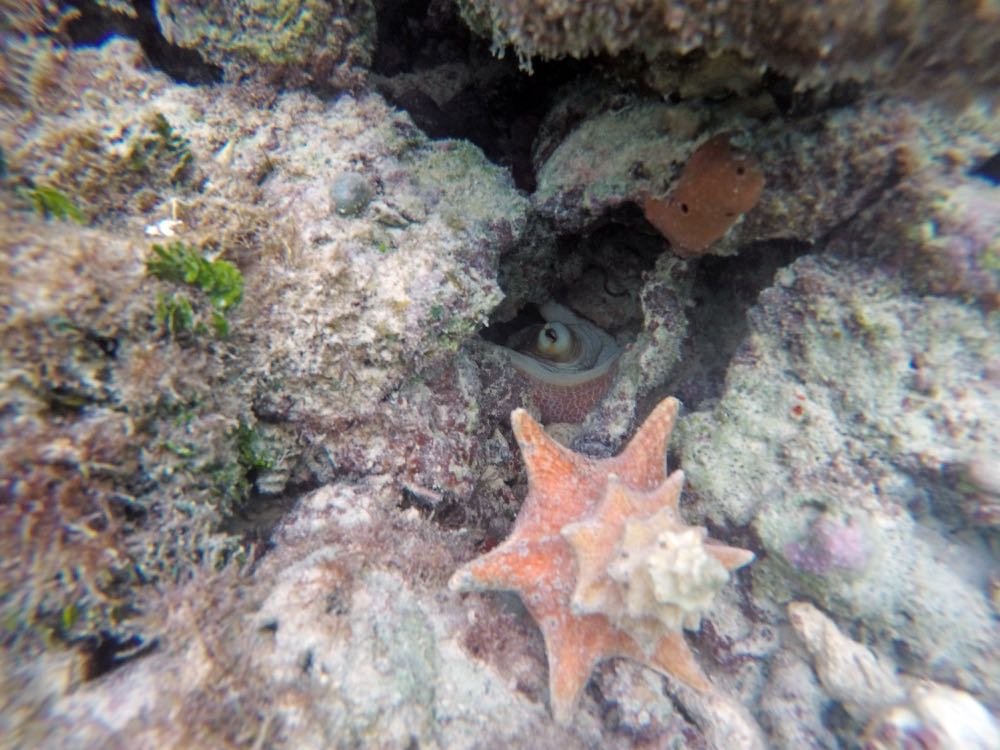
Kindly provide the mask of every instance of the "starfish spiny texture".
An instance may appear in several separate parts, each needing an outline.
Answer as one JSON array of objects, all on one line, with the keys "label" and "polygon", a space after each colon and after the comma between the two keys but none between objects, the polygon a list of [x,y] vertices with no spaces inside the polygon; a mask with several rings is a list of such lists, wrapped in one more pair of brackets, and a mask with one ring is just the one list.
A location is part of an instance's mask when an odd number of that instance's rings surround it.
[{"label": "starfish spiny texture", "polygon": [[465,591],[510,590],[517,592],[542,631],[549,660],[550,703],[556,720],[569,723],[581,692],[596,664],[605,658],[625,656],[703,691],[710,686],[683,637],[681,627],[696,627],[713,594],[728,580],[728,571],[752,561],[753,553],[706,540],[704,528],[685,526],[677,509],[684,474],[666,474],[665,452],[677,416],[678,402],[670,397],[659,404],[619,456],[594,460],[559,445],[521,408],[512,413],[512,425],[527,467],[530,488],[511,534],[501,545],[457,570],[450,583],[452,589]]}]

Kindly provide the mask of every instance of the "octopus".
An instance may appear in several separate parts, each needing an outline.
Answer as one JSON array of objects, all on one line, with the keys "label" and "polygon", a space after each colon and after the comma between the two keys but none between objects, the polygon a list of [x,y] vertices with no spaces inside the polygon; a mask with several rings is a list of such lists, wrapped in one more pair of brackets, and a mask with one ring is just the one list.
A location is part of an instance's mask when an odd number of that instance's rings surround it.
[{"label": "octopus", "polygon": [[507,343],[507,354],[512,364],[518,371],[544,423],[559,422],[580,423],[601,399],[611,384],[621,348],[613,337],[592,323],[578,316],[566,307],[550,301],[540,306],[540,313],[545,320],[544,324],[527,328],[513,335]]}]

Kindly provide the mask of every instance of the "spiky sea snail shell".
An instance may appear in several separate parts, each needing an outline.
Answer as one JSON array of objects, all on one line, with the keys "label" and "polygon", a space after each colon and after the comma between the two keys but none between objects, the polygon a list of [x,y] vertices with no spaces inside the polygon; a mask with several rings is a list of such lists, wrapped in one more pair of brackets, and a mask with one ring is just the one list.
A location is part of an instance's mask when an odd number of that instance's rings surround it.
[{"label": "spiky sea snail shell", "polygon": [[592,323],[578,316],[566,307],[550,301],[540,306],[539,310],[546,323],[515,333],[507,343],[507,352],[511,362],[523,377],[544,422],[581,422],[610,386],[616,362],[622,350],[613,337]]},{"label": "spiky sea snail shell", "polygon": [[606,616],[619,629],[628,633],[645,652],[651,654],[666,633],[698,628],[703,614],[709,609],[716,594],[729,581],[729,571],[747,564],[755,558],[751,551],[728,546],[708,538],[706,528],[685,525],[677,509],[684,480],[684,472],[677,470],[652,491],[643,492],[631,488],[613,474],[609,476],[605,496],[586,519],[562,527],[561,533],[572,549],[577,562],[578,577],[571,601],[576,615],[598,614]]}]

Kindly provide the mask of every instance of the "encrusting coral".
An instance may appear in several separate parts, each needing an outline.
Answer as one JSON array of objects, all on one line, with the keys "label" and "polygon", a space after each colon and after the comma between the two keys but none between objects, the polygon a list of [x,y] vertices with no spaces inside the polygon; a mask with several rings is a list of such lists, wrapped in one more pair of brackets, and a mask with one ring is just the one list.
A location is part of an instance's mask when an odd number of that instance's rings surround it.
[{"label": "encrusting coral", "polygon": [[676,186],[669,196],[663,199],[647,197],[642,205],[645,216],[670,242],[673,251],[682,257],[692,257],[700,254],[714,242],[722,237],[735,222],[758,202],[764,185],[764,176],[754,159],[731,144],[729,134],[723,133],[711,137],[698,147],[686,165]]},{"label": "encrusting coral", "polygon": [[567,724],[595,664],[604,659],[623,655],[703,691],[710,685],[684,640],[681,627],[696,628],[714,593],[728,580],[728,571],[751,562],[753,553],[707,540],[703,528],[685,526],[677,509],[684,473],[666,474],[665,451],[677,416],[678,400],[667,397],[652,412],[620,456],[594,460],[558,445],[523,409],[515,410],[510,418],[528,470],[529,491],[510,537],[495,549],[460,568],[451,579],[450,588],[463,591],[503,589],[517,591],[542,631],[548,653],[550,697],[554,717]]}]

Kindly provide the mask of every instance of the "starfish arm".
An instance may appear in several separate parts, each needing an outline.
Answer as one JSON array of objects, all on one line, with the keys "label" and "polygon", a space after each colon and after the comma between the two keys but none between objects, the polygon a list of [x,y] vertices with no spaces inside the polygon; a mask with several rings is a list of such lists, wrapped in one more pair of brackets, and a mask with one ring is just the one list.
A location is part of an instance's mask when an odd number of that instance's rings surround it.
[{"label": "starfish arm", "polygon": [[581,659],[579,655],[569,651],[577,645],[561,641],[556,648],[548,647],[550,701],[553,715],[557,722],[564,725],[569,724],[583,689],[588,681],[594,664],[588,659]]},{"label": "starfish arm", "polygon": [[532,534],[544,536],[557,532],[567,522],[594,504],[603,488],[604,478],[595,476],[594,462],[562,446],[547,435],[541,426],[524,409],[516,409],[511,417],[515,436],[520,446],[527,472],[530,489],[515,523],[515,533],[530,529]]},{"label": "starfish arm", "polygon": [[666,450],[677,416],[679,403],[675,398],[669,397],[660,402],[641,426],[620,455],[613,460],[617,468],[614,472],[629,478],[629,486],[642,490],[652,490],[666,478]]},{"label": "starfish arm", "polygon": [[710,540],[706,540],[705,550],[719,561],[729,571],[739,568],[752,562],[755,556],[753,552],[744,549],[729,546]]},{"label": "starfish arm", "polygon": [[566,545],[560,537],[545,540],[526,541],[513,538],[508,540],[490,552],[469,562],[457,570],[449,582],[449,587],[456,591],[510,590],[523,593],[534,590],[551,581],[558,562],[569,563],[569,550],[555,549]]},{"label": "starfish arm", "polygon": [[561,445],[550,437],[539,423],[533,419],[526,410],[518,408],[511,413],[511,422],[515,437],[520,447],[528,472],[529,483],[545,485],[577,473],[586,466],[586,459]]},{"label": "starfish arm", "polygon": [[650,666],[678,679],[685,684],[699,691],[704,691],[710,689],[710,683],[695,659],[693,654],[680,631],[671,631],[664,634],[656,646],[656,650],[650,661]]},{"label": "starfish arm", "polygon": [[685,478],[684,472],[678,469],[673,472],[648,495],[642,496],[644,501],[641,510],[651,515],[665,507],[669,507],[676,513],[679,505],[679,501]]},{"label": "starfish arm", "polygon": [[617,654],[620,650],[618,646],[619,636],[603,616],[574,616],[563,613],[554,613],[551,617],[540,616],[538,620],[542,630],[548,655],[550,698],[553,715],[559,723],[568,724],[579,701],[580,695],[598,661]]}]

